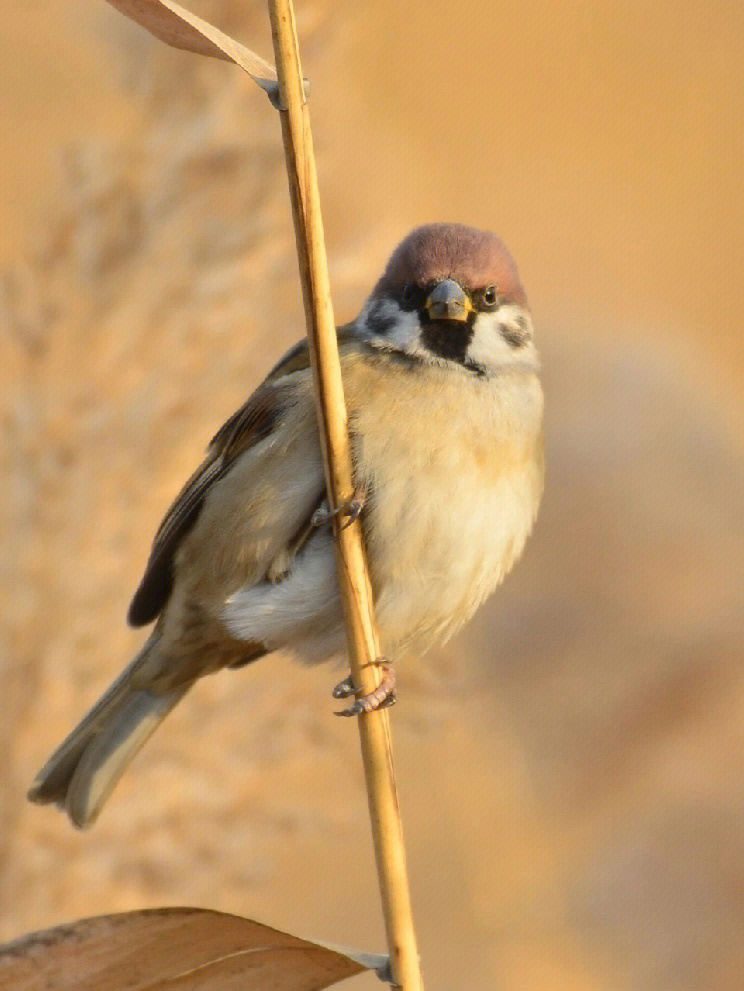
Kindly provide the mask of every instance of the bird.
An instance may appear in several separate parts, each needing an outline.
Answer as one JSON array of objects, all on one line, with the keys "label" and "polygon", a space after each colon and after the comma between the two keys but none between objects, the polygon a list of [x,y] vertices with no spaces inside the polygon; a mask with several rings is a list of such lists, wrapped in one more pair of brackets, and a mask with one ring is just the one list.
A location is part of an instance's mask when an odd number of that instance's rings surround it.
[{"label": "bird", "polygon": [[[341,712],[357,716],[395,700],[395,659],[445,643],[495,590],[520,555],[534,523],[543,490],[543,397],[531,315],[516,266],[502,240],[490,232],[448,222],[418,226],[398,244],[355,321],[336,329],[353,462],[355,497],[337,510],[349,520],[361,517],[382,647],[380,688]],[[31,802],[57,804],[78,828],[91,826],[129,763],[166,716],[202,676],[227,668],[240,668],[278,650],[311,664],[344,654],[345,637],[335,564],[333,514],[327,502],[307,340],[301,341],[284,356],[245,403],[214,435],[204,460],[179,493],[157,531],[145,572],[127,613],[130,626],[155,625],[142,649],[40,770],[28,792]],[[350,676],[333,691],[338,699],[356,693]]]}]

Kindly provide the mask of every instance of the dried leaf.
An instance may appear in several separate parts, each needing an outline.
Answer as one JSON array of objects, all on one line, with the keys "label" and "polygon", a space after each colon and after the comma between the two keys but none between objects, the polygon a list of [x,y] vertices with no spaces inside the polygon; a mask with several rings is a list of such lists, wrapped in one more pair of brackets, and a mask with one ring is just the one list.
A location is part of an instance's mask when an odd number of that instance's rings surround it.
[{"label": "dried leaf", "polygon": [[257,84],[270,93],[275,91],[277,83],[276,69],[269,63],[207,22],[169,0],[106,0],[126,16],[135,21],[170,46],[233,62],[249,74]]},{"label": "dried leaf", "polygon": [[243,918],[207,910],[183,908],[165,908],[96,917],[34,933],[0,947],[0,989],[10,991],[40,991],[54,986],[55,991],[180,991],[266,991],[319,991],[360,972],[385,966],[386,957],[342,951],[304,940]]}]

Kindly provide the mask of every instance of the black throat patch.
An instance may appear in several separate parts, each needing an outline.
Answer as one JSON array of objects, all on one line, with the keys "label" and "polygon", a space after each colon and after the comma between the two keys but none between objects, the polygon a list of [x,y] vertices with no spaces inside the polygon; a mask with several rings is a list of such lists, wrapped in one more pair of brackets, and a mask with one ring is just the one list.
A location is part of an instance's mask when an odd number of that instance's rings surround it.
[{"label": "black throat patch", "polygon": [[462,364],[466,364],[468,350],[473,336],[474,329],[475,313],[470,313],[466,321],[448,320],[429,320],[427,312],[420,312],[422,342],[433,354]]}]

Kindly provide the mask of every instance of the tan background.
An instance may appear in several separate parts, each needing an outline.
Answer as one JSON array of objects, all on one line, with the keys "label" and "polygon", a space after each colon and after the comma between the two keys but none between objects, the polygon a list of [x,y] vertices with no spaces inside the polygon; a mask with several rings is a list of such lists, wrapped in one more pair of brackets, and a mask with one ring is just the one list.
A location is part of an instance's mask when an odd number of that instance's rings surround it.
[{"label": "tan background", "polygon": [[[744,987],[744,578],[742,373],[744,7],[734,3],[511,3],[405,4],[383,0],[359,9],[312,1],[299,5],[338,317],[353,317],[394,242],[414,223],[438,219],[469,222],[500,231],[518,259],[539,329],[548,404],[548,487],[539,523],[522,563],[465,634],[434,656],[401,665],[401,702],[394,715],[400,783],[427,989],[727,989]],[[213,432],[302,329],[277,123],[268,105],[236,69],[166,49],[97,0],[74,4],[40,0],[0,8],[0,331],[3,426],[2,677],[0,871],[0,938],[89,914],[163,904],[203,905],[241,913],[298,933],[373,949],[383,946],[354,729],[330,717],[333,669],[301,670],[280,658],[200,684],[143,752],[92,833],[77,835],[59,814],[25,805],[23,794],[36,768],[142,641],[123,619],[159,518]],[[271,48],[260,4],[193,0],[191,7],[267,55]]]}]

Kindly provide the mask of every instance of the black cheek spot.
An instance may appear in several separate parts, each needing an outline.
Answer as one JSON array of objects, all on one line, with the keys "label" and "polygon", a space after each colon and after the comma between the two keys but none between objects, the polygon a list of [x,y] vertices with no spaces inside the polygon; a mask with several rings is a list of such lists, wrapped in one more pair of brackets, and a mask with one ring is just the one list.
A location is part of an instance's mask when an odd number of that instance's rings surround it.
[{"label": "black cheek spot", "polygon": [[393,327],[397,321],[395,317],[385,313],[385,305],[381,300],[371,308],[367,316],[366,321],[368,328],[375,334],[382,336],[386,335]]},{"label": "black cheek spot", "polygon": [[522,317],[516,317],[514,321],[508,324],[500,324],[499,329],[502,337],[509,345],[515,348],[524,346],[529,338],[529,331],[526,320]]}]

